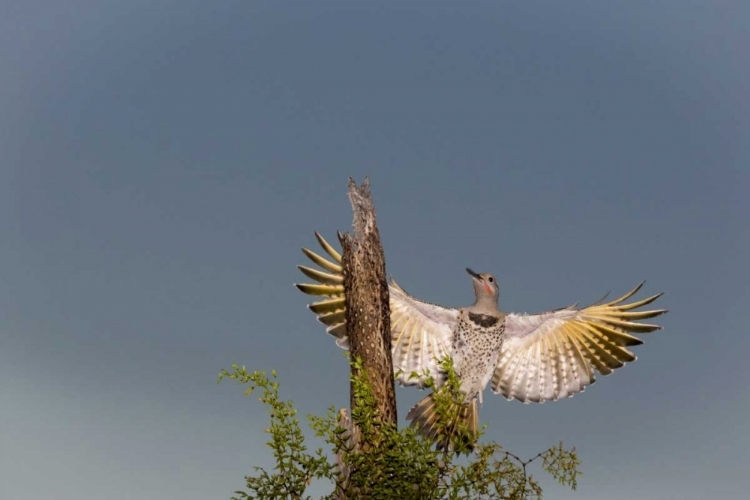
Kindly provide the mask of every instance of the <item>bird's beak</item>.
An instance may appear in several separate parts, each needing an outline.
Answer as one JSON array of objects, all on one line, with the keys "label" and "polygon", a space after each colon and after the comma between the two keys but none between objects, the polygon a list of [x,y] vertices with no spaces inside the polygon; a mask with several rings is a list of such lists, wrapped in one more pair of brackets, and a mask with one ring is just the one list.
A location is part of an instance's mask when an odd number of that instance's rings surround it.
[{"label": "bird's beak", "polygon": [[479,274],[474,272],[472,269],[468,268],[466,268],[467,273],[471,276],[476,279],[481,280],[481,278]]}]

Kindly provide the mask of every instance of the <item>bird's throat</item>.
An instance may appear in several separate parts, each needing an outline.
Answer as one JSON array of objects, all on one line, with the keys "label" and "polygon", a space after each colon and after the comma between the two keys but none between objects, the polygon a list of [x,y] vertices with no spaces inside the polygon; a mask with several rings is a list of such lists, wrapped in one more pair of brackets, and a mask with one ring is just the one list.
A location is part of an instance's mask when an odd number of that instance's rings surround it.
[{"label": "bird's throat", "polygon": [[501,319],[495,316],[477,313],[469,312],[469,320],[475,324],[481,327],[487,328],[495,325]]}]

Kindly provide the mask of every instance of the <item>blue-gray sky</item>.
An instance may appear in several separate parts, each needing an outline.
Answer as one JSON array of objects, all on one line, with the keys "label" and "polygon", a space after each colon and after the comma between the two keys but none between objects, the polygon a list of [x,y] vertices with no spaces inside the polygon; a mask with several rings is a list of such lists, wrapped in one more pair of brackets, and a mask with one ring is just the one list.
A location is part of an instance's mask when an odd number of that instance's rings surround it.
[{"label": "blue-gray sky", "polygon": [[[283,396],[293,399],[304,414],[348,404],[347,362],[304,306],[308,300],[295,290],[302,245],[314,245],[313,229],[331,237],[351,224],[345,179],[371,177],[389,272],[415,296],[447,305],[466,305],[473,297],[465,266],[498,275],[503,309],[532,312],[598,298],[607,289],[619,294],[646,278],[646,293],[664,291],[664,328],[636,350],[640,359],[570,400],[531,407],[487,394],[480,418],[489,425],[487,437],[529,456],[559,441],[579,449],[584,475],[575,494],[545,480],[547,498],[584,499],[739,498],[750,488],[749,415],[750,189],[750,11],[746,2],[506,2],[404,2],[0,1],[0,498],[222,499],[241,488],[253,465],[267,465],[265,408],[231,383],[215,385],[217,371],[235,361],[252,369],[279,369]],[[399,388],[400,417],[423,393]]]}]

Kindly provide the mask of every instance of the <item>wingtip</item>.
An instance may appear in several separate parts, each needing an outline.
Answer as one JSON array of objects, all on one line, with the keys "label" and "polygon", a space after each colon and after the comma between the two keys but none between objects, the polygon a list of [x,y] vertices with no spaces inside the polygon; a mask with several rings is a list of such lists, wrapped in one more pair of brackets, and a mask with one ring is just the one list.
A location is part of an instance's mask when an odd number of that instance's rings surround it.
[{"label": "wingtip", "polygon": [[327,254],[337,262],[341,265],[342,259],[342,255],[335,249],[316,231],[315,234],[317,240],[320,245]]},{"label": "wingtip", "polygon": [[402,292],[404,291],[403,289],[396,281],[393,277],[392,274],[389,278],[391,286],[397,290]]}]

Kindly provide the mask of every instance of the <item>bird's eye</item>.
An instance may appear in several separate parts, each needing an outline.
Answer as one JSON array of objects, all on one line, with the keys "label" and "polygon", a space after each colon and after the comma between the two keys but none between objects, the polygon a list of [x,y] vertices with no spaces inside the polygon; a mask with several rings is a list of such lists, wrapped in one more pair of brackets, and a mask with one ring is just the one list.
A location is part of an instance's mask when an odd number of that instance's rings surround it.
[{"label": "bird's eye", "polygon": [[490,283],[494,282],[494,278],[493,277],[489,277],[488,280]]}]

